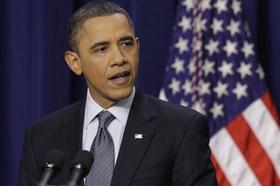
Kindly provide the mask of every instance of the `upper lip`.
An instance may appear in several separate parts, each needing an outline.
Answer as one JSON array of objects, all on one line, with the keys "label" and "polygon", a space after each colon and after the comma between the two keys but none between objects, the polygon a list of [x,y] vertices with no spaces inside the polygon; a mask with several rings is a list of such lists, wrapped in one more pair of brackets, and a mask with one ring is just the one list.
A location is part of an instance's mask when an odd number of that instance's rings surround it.
[{"label": "upper lip", "polygon": [[130,75],[130,71],[126,70],[123,71],[119,72],[118,72],[109,77],[109,79],[113,79],[125,76]]}]

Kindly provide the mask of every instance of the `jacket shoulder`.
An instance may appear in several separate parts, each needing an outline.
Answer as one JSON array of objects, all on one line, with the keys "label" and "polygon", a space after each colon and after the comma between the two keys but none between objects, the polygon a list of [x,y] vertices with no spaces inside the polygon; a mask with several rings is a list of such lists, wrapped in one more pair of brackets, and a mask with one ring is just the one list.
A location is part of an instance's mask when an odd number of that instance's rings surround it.
[{"label": "jacket shoulder", "polygon": [[76,116],[79,114],[83,114],[84,110],[85,103],[85,99],[83,99],[76,102],[61,109],[57,110],[45,115],[34,122],[30,125],[30,128],[46,128],[53,127],[57,124]]},{"label": "jacket shoulder", "polygon": [[206,119],[205,116],[198,112],[188,107],[183,106],[168,102],[149,95],[144,95],[145,99],[153,106],[155,111],[159,114],[163,116],[164,116],[178,120],[178,119],[182,118],[189,120],[197,117]]}]

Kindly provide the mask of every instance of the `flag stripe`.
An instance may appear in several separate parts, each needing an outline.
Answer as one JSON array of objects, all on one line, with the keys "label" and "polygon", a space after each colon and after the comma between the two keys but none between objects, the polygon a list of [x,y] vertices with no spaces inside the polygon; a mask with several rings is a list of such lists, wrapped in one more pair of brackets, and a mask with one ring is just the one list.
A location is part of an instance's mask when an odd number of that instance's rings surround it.
[{"label": "flag stripe", "polygon": [[271,159],[278,176],[280,176],[280,130],[277,123],[276,123],[274,119],[264,104],[261,99],[258,99],[252,103],[249,107],[244,110],[243,115],[245,119],[246,119],[252,130],[265,150],[267,154],[270,158]]},{"label": "flag stripe", "polygon": [[225,128],[223,128],[211,138],[210,142],[210,146],[212,150],[213,154],[219,163],[220,166],[227,178],[231,185],[242,185],[247,186],[252,185],[256,186],[261,184],[259,182],[257,179],[241,153],[228,132]]},{"label": "flag stripe", "polygon": [[267,90],[262,97],[262,101],[263,101],[267,108],[270,112],[272,116],[277,123],[280,128],[279,116],[275,106],[271,98],[271,96],[269,92]]},{"label": "flag stripe", "polygon": [[[262,185],[272,185],[276,186],[280,185],[280,181],[277,175],[270,159],[266,154],[264,150],[254,134],[250,128],[249,125],[244,118],[241,115],[237,117],[226,127],[237,145],[251,167],[253,171],[256,175]],[[266,176],[269,175],[271,176]]]},{"label": "flag stripe", "polygon": [[216,172],[216,177],[219,185],[228,186],[230,186],[231,185],[226,177],[223,172],[219,164],[213,155],[211,156],[211,160],[215,168]]}]

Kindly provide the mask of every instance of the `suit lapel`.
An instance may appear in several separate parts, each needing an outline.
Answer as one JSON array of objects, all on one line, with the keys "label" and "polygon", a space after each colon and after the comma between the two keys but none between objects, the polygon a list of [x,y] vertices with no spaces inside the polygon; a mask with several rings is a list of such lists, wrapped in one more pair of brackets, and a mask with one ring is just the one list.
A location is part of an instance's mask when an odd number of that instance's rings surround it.
[{"label": "suit lapel", "polygon": [[62,118],[62,124],[57,128],[55,143],[57,148],[63,151],[66,155],[63,169],[64,169],[62,172],[61,179],[63,183],[69,179],[70,177],[70,168],[74,157],[78,150],[82,149],[82,138],[83,122],[84,114],[85,100],[83,100],[78,103],[68,110],[68,113],[66,113],[64,118]]},{"label": "suit lapel", "polygon": [[112,180],[112,186],[117,185],[127,186],[131,182],[136,170],[142,159],[149,145],[155,131],[155,127],[152,125],[151,121],[155,116],[151,109],[151,105],[148,101],[146,97],[138,92],[137,91],[129,114],[129,115],[122,142]]}]

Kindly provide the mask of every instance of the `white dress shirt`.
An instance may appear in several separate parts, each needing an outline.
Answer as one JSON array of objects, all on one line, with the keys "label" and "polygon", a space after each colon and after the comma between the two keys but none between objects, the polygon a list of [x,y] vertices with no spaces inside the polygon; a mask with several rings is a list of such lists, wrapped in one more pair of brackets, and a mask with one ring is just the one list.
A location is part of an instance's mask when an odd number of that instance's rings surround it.
[{"label": "white dress shirt", "polygon": [[99,123],[98,118],[96,118],[96,115],[103,110],[107,110],[113,114],[116,118],[112,121],[108,127],[109,132],[112,137],[114,144],[115,162],[115,164],[117,159],[122,140],[125,128],[130,110],[135,93],[135,88],[133,88],[131,95],[127,98],[121,100],[116,103],[111,107],[107,109],[102,108],[102,107],[95,102],[91,96],[89,90],[87,90],[87,96],[86,100],[84,117],[83,132],[83,136],[82,149],[85,150],[90,151],[91,146],[94,139],[96,135]]}]

